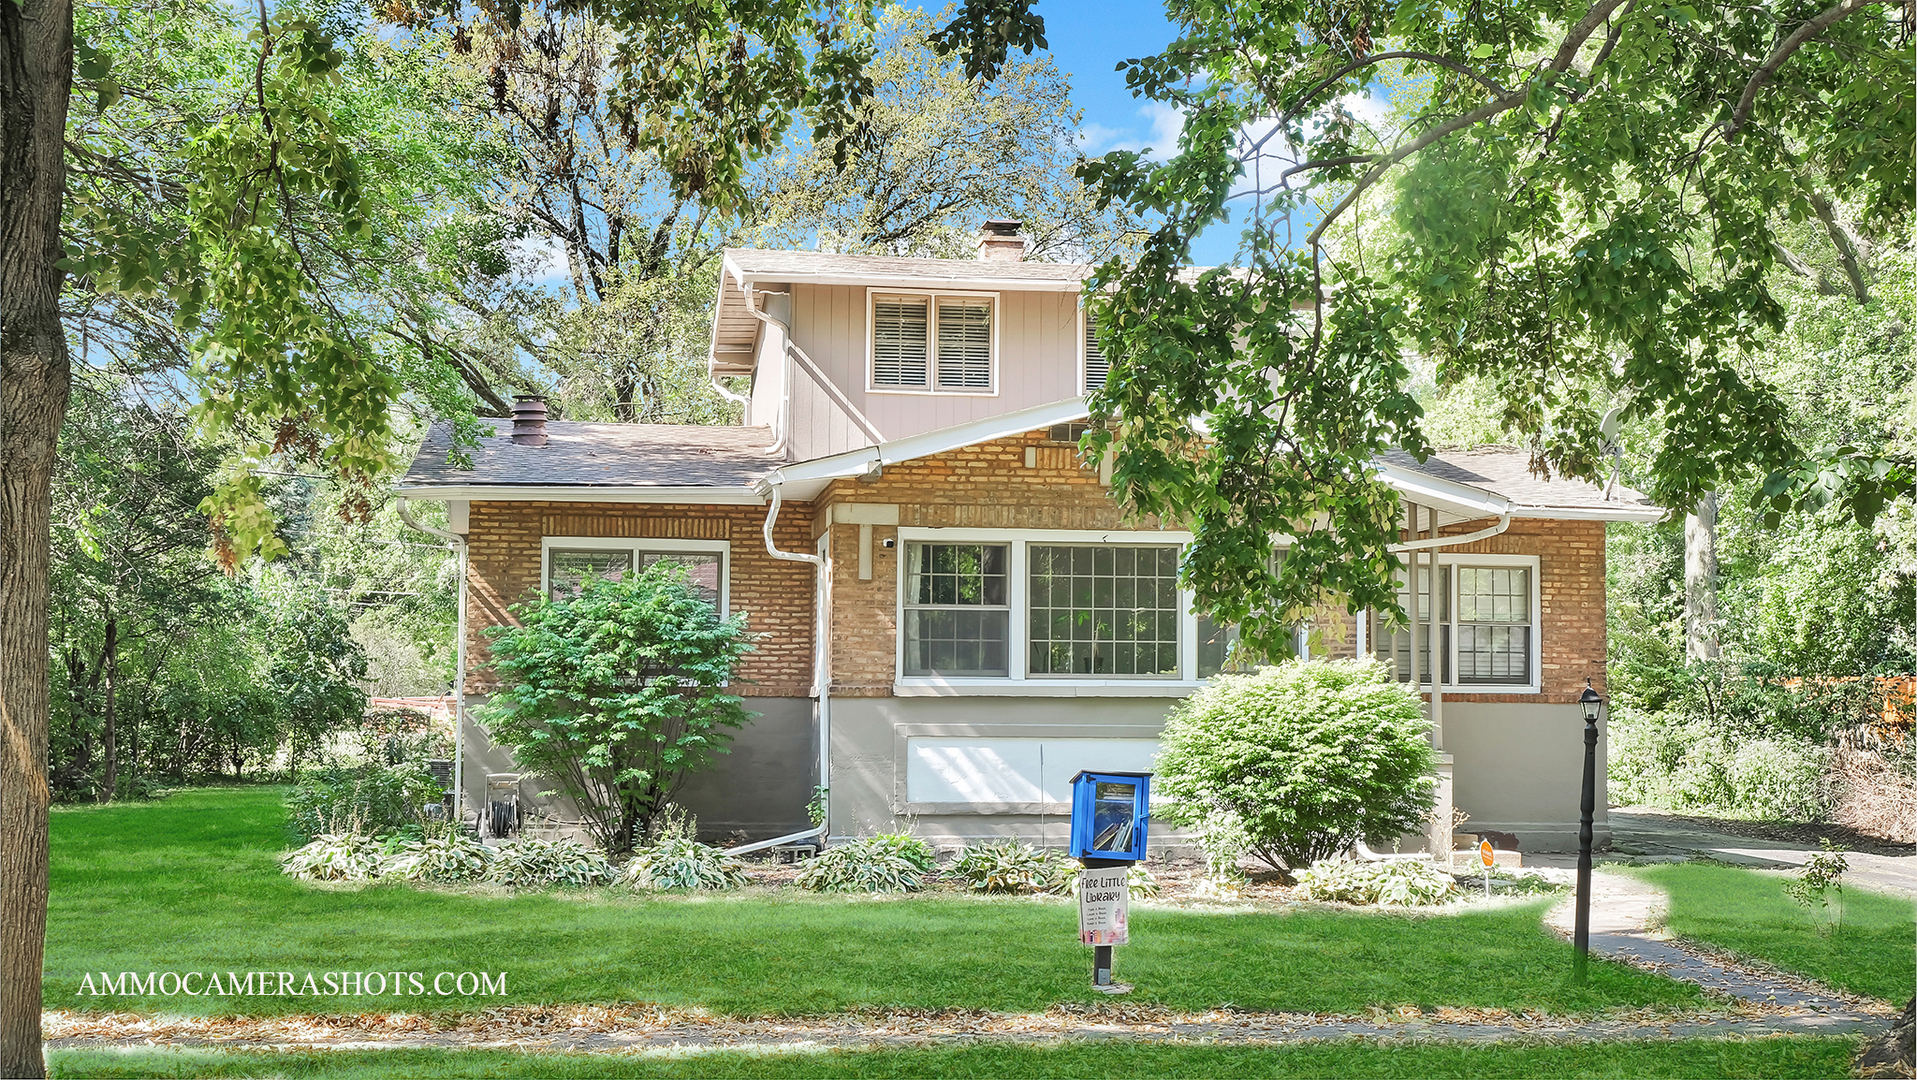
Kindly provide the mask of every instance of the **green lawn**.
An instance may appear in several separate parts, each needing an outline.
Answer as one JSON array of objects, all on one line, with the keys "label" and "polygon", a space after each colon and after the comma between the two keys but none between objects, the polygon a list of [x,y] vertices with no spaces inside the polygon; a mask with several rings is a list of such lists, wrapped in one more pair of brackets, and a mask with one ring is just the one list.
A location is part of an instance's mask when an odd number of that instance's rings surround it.
[{"label": "green lawn", "polygon": [[[466,1010],[501,1003],[654,1002],[742,1014],[816,1014],[863,1008],[1043,1009],[1057,1002],[1106,1000],[1088,990],[1089,950],[1076,943],[1074,908],[1064,903],[948,895],[887,899],[824,897],[762,890],[710,897],[643,899],[598,890],[503,896],[421,891],[396,885],[349,891],[311,887],[279,875],[275,858],[284,845],[277,788],[186,791],[156,802],[59,811],[53,817],[53,870],[45,986],[48,1008],[246,1013]],[[1703,1001],[1696,988],[1613,964],[1595,963],[1589,988],[1568,985],[1569,949],[1539,927],[1539,904],[1443,917],[1326,912],[1212,914],[1174,910],[1137,910],[1132,944],[1119,950],[1118,975],[1139,988],[1129,1000],[1194,1010],[1229,1004],[1252,1010],[1355,1012],[1371,1005],[1491,1006],[1565,1013],[1619,1006],[1692,1005]],[[79,995],[85,972],[244,971],[507,971],[506,997],[96,997]]]},{"label": "green lawn", "polygon": [[671,1078],[994,1077],[1231,1077],[1504,1078],[1698,1078],[1715,1077],[1830,1078],[1847,1076],[1853,1044],[1848,1038],[1801,1038],[1605,1043],[1578,1045],[1379,1045],[1356,1042],[1314,1043],[1279,1049],[1077,1041],[1050,1048],[999,1043],[930,1049],[764,1054],[724,1051],[670,1057],[427,1050],[295,1052],[153,1051],[57,1051],[51,1056],[53,1077],[271,1077],[369,1080],[388,1077]]},{"label": "green lawn", "polygon": [[1831,986],[1901,1004],[1910,997],[1917,979],[1917,906],[1910,899],[1846,888],[1842,930],[1830,935],[1819,934],[1813,916],[1783,894],[1781,876],[1720,865],[1693,863],[1631,868],[1631,872],[1669,892],[1671,899],[1669,927],[1676,934],[1815,978]]}]

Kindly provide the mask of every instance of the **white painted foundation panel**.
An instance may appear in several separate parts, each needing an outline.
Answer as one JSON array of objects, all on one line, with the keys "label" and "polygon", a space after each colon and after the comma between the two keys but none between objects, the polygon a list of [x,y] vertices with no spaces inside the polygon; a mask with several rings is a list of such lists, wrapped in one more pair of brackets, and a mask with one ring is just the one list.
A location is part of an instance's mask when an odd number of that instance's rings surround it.
[{"label": "white painted foundation panel", "polygon": [[1071,777],[1081,770],[1150,772],[1160,744],[1152,739],[908,738],[907,757],[907,800],[916,803],[1000,803],[1069,802]]}]

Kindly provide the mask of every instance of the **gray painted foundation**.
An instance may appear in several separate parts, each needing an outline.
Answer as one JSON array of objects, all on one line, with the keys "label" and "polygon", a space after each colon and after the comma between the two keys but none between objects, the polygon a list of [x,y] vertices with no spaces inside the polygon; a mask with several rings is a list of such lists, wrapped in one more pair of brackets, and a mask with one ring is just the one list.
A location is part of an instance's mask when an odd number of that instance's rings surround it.
[{"label": "gray painted foundation", "polygon": [[[986,802],[967,804],[914,801],[907,787],[910,739],[1101,740],[1155,739],[1173,702],[1164,698],[1021,698],[1017,697],[836,698],[831,702],[832,786],[830,833],[836,839],[851,838],[906,826],[938,847],[1009,836],[1056,848],[1068,844],[1069,804],[1053,800]],[[1454,804],[1471,815],[1457,831],[1458,843],[1470,843],[1475,832],[1494,831],[1516,837],[1520,852],[1575,850],[1583,748],[1582,712],[1578,705],[1445,702],[1444,749],[1454,758]],[[1601,848],[1610,842],[1604,795],[1604,740],[1600,738],[1595,842]],[[1184,850],[1185,838],[1163,832],[1167,847]],[[1422,838],[1411,838],[1406,850],[1419,848]]]},{"label": "gray painted foundation", "polygon": [[[807,828],[806,808],[817,780],[816,703],[805,698],[748,698],[746,704],[756,717],[736,733],[712,770],[688,778],[676,801],[696,817],[702,840],[770,839]],[[469,715],[484,699],[468,697],[468,715],[462,722],[464,753],[461,781],[467,823],[485,803],[487,774],[519,772],[508,749],[495,745],[483,726]],[[528,804],[546,809],[566,821],[577,820],[576,810],[564,796],[540,798],[541,781],[529,777],[519,782],[520,797]]]}]

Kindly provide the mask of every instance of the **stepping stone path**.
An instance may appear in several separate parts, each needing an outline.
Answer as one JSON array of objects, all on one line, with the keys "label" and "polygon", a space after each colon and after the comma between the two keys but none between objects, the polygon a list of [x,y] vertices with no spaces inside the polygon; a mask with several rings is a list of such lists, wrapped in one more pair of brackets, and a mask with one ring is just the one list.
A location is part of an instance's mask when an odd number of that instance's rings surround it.
[{"label": "stepping stone path", "polygon": [[[209,1018],[50,1012],[43,1018],[50,1048],[75,1048],[123,1045],[276,1049],[504,1048],[550,1052],[636,1053],[711,1050],[909,1047],[991,1040],[1045,1043],[1081,1038],[1256,1045],[1345,1038],[1487,1042],[1523,1039],[1578,1041],[1807,1034],[1844,1035],[1882,1030],[1894,1013],[1885,1003],[1841,994],[1801,979],[1681,947],[1656,930],[1666,907],[1664,894],[1632,877],[1599,873],[1593,877],[1592,950],[1599,955],[1699,985],[1729,1003],[1696,1011],[1640,1010],[1594,1018],[1521,1015],[1499,1010],[1376,1010],[1364,1016],[1218,1011],[1192,1014],[1118,1001],[1021,1014],[958,1010],[873,1013],[796,1020],[732,1020],[690,1010],[635,1006],[544,1006],[499,1008],[448,1019],[406,1014],[240,1018]],[[1546,916],[1546,924],[1569,940],[1574,909],[1569,897]]]}]

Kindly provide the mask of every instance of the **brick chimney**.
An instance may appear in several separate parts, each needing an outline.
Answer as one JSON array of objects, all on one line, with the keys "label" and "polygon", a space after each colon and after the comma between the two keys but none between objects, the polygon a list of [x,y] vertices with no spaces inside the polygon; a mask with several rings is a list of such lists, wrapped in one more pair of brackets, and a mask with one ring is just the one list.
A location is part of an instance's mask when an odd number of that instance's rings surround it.
[{"label": "brick chimney", "polygon": [[543,397],[535,395],[517,395],[513,408],[513,431],[511,437],[513,443],[528,446],[543,446],[547,444],[547,407]]},{"label": "brick chimney", "polygon": [[977,258],[984,261],[1022,262],[1027,240],[1019,234],[1023,221],[1006,219],[992,219],[985,222],[976,242]]}]

